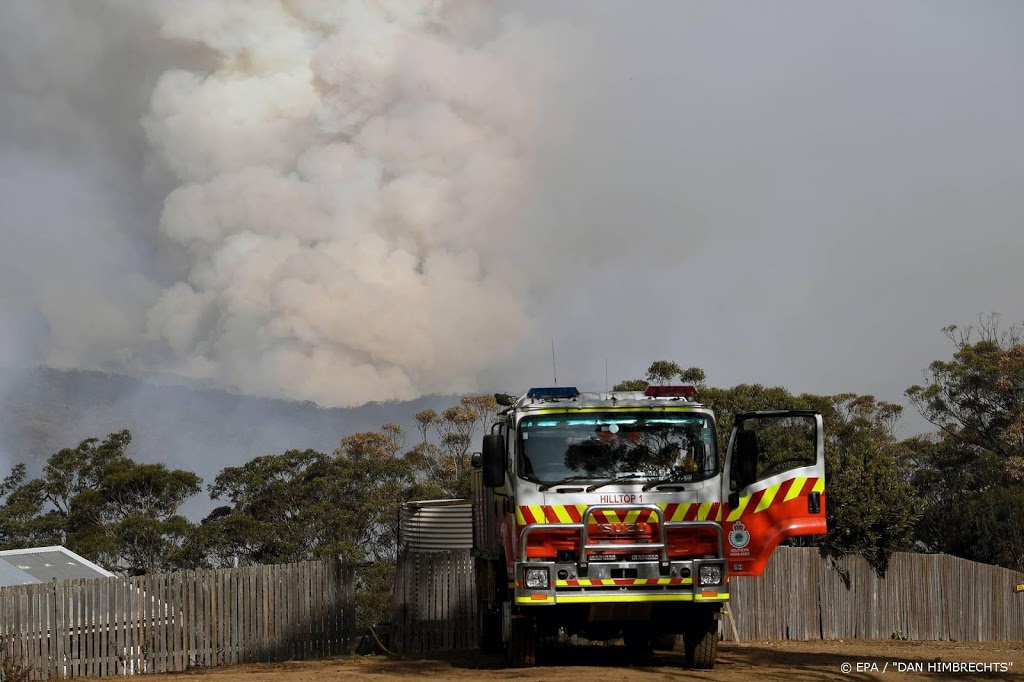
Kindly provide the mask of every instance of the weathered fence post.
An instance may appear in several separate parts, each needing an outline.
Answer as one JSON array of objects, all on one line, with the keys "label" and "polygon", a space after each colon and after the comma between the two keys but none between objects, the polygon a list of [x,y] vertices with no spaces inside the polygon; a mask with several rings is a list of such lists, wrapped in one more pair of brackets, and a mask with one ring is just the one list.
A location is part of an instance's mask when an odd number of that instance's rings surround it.
[{"label": "weathered fence post", "polygon": [[348,614],[348,619],[345,634],[347,644],[345,648],[346,653],[350,654],[354,653],[357,644],[356,640],[357,626],[357,616],[355,592],[355,574],[356,566],[352,564],[346,564],[344,572],[344,591],[345,609]]}]

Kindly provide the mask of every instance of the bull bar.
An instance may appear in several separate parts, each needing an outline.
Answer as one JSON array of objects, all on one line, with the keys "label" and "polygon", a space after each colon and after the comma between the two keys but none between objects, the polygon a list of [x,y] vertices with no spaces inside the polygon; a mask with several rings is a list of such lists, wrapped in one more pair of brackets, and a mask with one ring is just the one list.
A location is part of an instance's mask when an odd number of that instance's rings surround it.
[{"label": "bull bar", "polygon": [[[724,531],[719,523],[712,521],[665,521],[664,512],[659,506],[652,504],[641,505],[596,505],[588,506],[582,515],[580,523],[530,523],[521,530],[519,548],[520,562],[527,563],[527,539],[530,533],[536,529],[549,530],[581,530],[580,549],[577,562],[581,570],[586,570],[588,564],[587,557],[588,550],[606,550],[610,548],[637,551],[659,549],[660,566],[666,571],[670,566],[670,560],[668,556],[668,529],[673,528],[713,528],[716,532],[718,547],[718,558],[724,558]],[[636,511],[641,510],[651,511],[658,519],[660,542],[655,543],[589,544],[589,518],[597,511]]]}]

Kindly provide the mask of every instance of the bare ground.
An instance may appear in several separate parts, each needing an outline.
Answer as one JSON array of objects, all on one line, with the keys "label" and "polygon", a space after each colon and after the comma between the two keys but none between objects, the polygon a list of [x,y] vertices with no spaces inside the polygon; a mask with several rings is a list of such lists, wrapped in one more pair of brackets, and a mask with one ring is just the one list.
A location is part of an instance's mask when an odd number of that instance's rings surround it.
[{"label": "bare ground", "polygon": [[[817,680],[1024,680],[1024,642],[961,643],[852,640],[840,641],[721,643],[716,666],[711,672],[685,669],[681,652],[659,652],[645,665],[629,665],[622,646],[552,647],[541,652],[538,668],[527,669],[505,669],[501,658],[475,652],[448,652],[418,657],[358,656],[319,661],[248,665],[159,676],[163,681],[216,682],[308,682],[435,679],[476,680],[518,680],[572,682],[587,680],[720,680],[728,682],[775,680],[798,682]],[[977,672],[929,671],[929,662],[955,663],[1006,663],[1006,672]],[[843,663],[851,665],[851,673],[843,673]],[[921,672],[912,671],[920,665]]]}]

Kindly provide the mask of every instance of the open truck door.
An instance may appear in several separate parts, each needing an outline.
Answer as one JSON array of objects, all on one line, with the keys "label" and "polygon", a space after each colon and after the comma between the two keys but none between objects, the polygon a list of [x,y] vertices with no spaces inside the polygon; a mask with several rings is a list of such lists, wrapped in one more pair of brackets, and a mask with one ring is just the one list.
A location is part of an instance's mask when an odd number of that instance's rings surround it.
[{"label": "open truck door", "polygon": [[827,530],[825,512],[823,420],[819,413],[803,410],[746,412],[737,415],[729,442],[723,480],[723,497],[727,502],[723,516],[728,572],[733,576],[761,576],[774,548],[782,541],[793,536],[824,534]]}]

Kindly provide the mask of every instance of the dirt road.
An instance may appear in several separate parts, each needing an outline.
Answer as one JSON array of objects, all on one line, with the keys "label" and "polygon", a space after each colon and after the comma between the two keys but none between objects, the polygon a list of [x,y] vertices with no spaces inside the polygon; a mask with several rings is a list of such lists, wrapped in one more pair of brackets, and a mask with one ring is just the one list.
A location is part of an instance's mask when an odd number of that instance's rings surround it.
[{"label": "dirt road", "polygon": [[[161,681],[203,682],[309,682],[434,679],[477,680],[518,680],[562,682],[648,680],[720,680],[726,682],[757,682],[768,680],[799,682],[818,680],[998,680],[1002,682],[1024,680],[1024,643],[973,643],[877,641],[855,641],[841,642],[795,642],[721,643],[716,668],[710,671],[685,670],[680,652],[657,652],[647,666],[627,665],[622,647],[557,647],[543,652],[538,668],[522,670],[503,669],[500,658],[485,656],[474,651],[422,657],[394,658],[382,656],[362,656],[324,661],[241,666],[161,676]],[[957,668],[952,664],[976,664],[995,663],[995,671]],[[850,664],[851,672],[843,674],[843,664]]]}]

